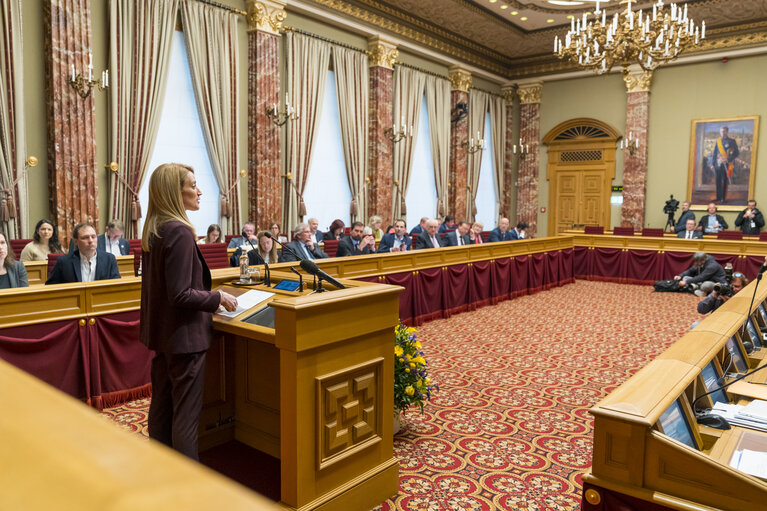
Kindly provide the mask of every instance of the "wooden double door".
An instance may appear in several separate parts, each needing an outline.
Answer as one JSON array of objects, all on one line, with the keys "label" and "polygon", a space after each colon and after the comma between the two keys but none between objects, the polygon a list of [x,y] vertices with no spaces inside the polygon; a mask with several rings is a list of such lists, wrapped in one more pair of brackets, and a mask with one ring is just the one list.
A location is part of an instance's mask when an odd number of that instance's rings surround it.
[{"label": "wooden double door", "polygon": [[551,181],[552,200],[551,215],[554,224],[555,232],[549,234],[557,234],[574,227],[585,225],[604,225],[606,213],[609,222],[609,209],[610,183],[606,181],[606,173],[604,169],[586,169],[580,170],[573,169],[555,171],[555,178]]}]

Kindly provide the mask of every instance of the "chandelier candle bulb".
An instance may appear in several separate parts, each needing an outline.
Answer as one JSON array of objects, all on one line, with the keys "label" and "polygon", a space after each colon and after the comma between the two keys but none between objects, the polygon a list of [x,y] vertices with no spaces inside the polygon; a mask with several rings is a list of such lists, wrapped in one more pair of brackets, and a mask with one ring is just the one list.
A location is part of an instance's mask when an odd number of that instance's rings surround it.
[{"label": "chandelier candle bulb", "polygon": [[73,83],[76,79],[75,68],[74,64],[72,64],[71,69],[72,75],[71,80]]},{"label": "chandelier candle bulb", "polygon": [[706,28],[705,21],[703,21],[701,25],[701,39],[705,39],[705,32]]}]

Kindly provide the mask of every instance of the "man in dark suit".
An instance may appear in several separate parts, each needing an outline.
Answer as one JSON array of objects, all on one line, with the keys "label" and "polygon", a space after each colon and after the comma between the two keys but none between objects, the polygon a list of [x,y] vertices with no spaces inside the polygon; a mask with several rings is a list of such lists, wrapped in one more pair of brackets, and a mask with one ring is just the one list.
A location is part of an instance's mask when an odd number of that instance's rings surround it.
[{"label": "man in dark suit", "polygon": [[246,237],[240,236],[232,238],[227,247],[229,249],[238,247],[245,251],[251,250],[252,248],[249,242],[250,240],[255,245],[257,245],[256,227],[254,223],[248,222],[243,224],[241,233],[245,233]]},{"label": "man in dark suit", "polygon": [[470,226],[467,222],[461,221],[457,223],[456,230],[447,233],[444,238],[444,246],[448,247],[451,246],[461,246],[471,244],[470,238],[468,234]]},{"label": "man in dark suit", "polygon": [[739,213],[735,221],[735,226],[740,228],[745,235],[759,235],[761,229],[765,223],[762,213],[756,208],[756,202],[754,199],[750,199],[747,203],[748,207]]},{"label": "man in dark suit", "polygon": [[118,220],[111,220],[108,224],[105,234],[98,236],[97,249],[106,252],[110,253],[115,256],[126,255],[130,255],[130,245],[128,241],[123,238],[124,228],[124,224]]},{"label": "man in dark suit", "polygon": [[78,282],[88,282],[98,280],[119,279],[120,277],[115,257],[111,254],[97,249],[97,239],[96,230],[90,224],[80,223],[74,229],[73,236],[76,247],[73,251],[58,258],[45,284],[52,284]]},{"label": "man in dark suit", "polygon": [[686,229],[686,224],[688,219],[695,221],[695,215],[690,209],[690,202],[685,200],[682,204],[682,212],[675,226],[675,232],[679,233]]},{"label": "man in dark suit", "polygon": [[520,221],[515,228],[511,230],[511,236],[513,240],[521,240],[525,239],[526,231],[529,226],[526,222]]},{"label": "man in dark suit", "polygon": [[366,255],[375,251],[375,239],[373,235],[363,235],[364,227],[363,223],[356,221],[352,223],[350,235],[343,238],[339,241],[337,248],[336,257]]},{"label": "man in dark suit", "polygon": [[514,239],[509,231],[509,227],[510,223],[509,219],[504,217],[500,221],[497,227],[491,231],[490,236],[489,234],[488,242],[510,241]]},{"label": "man in dark suit", "polygon": [[734,170],[734,160],[739,156],[739,149],[736,141],[728,136],[728,127],[723,125],[720,129],[720,136],[716,141],[710,159],[710,163],[713,167],[715,173],[716,195],[716,201],[725,204],[729,178],[732,178]]},{"label": "man in dark suit", "polygon": [[316,243],[320,243],[324,241],[324,236],[322,232],[318,229],[319,221],[315,218],[309,218],[308,221],[313,242]]},{"label": "man in dark suit", "polygon": [[696,229],[695,222],[694,218],[689,218],[686,222],[686,226],[685,230],[680,231],[677,235],[678,238],[687,239],[701,239],[703,236],[701,231]]},{"label": "man in dark suit", "polygon": [[710,202],[708,206],[708,214],[702,216],[698,225],[698,229],[702,230],[703,233],[708,234],[715,234],[722,230],[728,229],[728,225],[722,216],[717,213],[717,207],[714,202]]},{"label": "man in dark suit", "polygon": [[415,235],[419,235],[425,231],[425,226],[428,219],[427,217],[422,217],[419,224],[414,227],[413,228],[409,233],[411,236]]},{"label": "man in dark suit", "polygon": [[678,280],[680,288],[690,287],[698,297],[705,297],[712,292],[716,283],[723,284],[727,283],[725,271],[719,263],[715,260],[713,256],[708,255],[704,252],[695,252],[693,256],[693,264],[689,269],[674,277],[674,280]]},{"label": "man in dark suit", "polygon": [[405,221],[401,219],[396,219],[393,226],[394,230],[394,233],[385,234],[380,241],[378,251],[379,253],[388,252],[397,252],[410,250],[412,242],[411,235],[410,237],[407,233]]},{"label": "man in dark suit", "polygon": [[289,250],[283,249],[278,262],[290,262],[302,259],[317,259],[326,258],[330,257],[313,242],[309,225],[305,223],[299,223],[294,230],[294,241],[285,245],[298,255],[298,259]]},{"label": "man in dark suit", "polygon": [[449,215],[445,217],[444,222],[439,226],[438,233],[444,233],[451,229],[454,229],[456,226],[454,216]]},{"label": "man in dark suit", "polygon": [[439,224],[436,219],[428,219],[425,225],[425,231],[420,234],[416,240],[415,249],[417,250],[422,249],[439,248],[443,246],[443,243],[438,233]]}]

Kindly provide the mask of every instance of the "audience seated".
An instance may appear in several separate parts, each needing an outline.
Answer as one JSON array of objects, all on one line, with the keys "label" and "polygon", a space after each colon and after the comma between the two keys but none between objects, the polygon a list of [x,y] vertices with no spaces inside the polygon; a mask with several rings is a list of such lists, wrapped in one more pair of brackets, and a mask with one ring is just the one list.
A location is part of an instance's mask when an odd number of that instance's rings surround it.
[{"label": "audience seated", "polygon": [[438,236],[439,222],[435,219],[427,219],[425,226],[425,231],[417,236],[415,250],[422,249],[439,248],[443,246],[441,238]]},{"label": "audience seated", "polygon": [[711,256],[703,252],[696,252],[693,256],[693,265],[687,270],[679,275],[674,276],[674,280],[679,280],[680,289],[689,287],[694,291],[697,296],[704,297],[711,293],[716,283],[722,284],[726,283],[726,275],[724,270],[720,264]]},{"label": "audience seated", "polygon": [[210,224],[207,230],[206,236],[196,242],[199,244],[203,244],[220,243],[223,241],[222,236],[222,232],[221,227],[217,224]]},{"label": "audience seated", "polygon": [[123,237],[124,229],[124,224],[119,220],[114,219],[109,222],[105,233],[98,237],[97,249],[110,253],[115,256],[122,256],[130,254],[130,243]]},{"label": "audience seated", "polygon": [[687,220],[692,219],[695,223],[695,216],[694,212],[690,211],[690,202],[685,200],[682,204],[682,212],[674,228],[674,232],[678,233],[686,230]]},{"label": "audience seated", "polygon": [[721,215],[717,214],[717,207],[714,202],[710,202],[708,206],[708,214],[703,216],[700,220],[698,227],[704,234],[715,234],[721,230],[725,230],[729,227],[727,223]]},{"label": "audience seated", "polygon": [[500,221],[497,227],[491,231],[488,242],[510,241],[514,239],[510,231],[508,230],[510,223],[509,219],[504,217]]},{"label": "audience seated", "polygon": [[395,233],[386,234],[383,236],[379,244],[378,251],[379,253],[386,252],[397,252],[410,250],[412,242],[411,235],[410,237],[407,233],[405,221],[401,219],[396,219],[393,226]]},{"label": "audience seated", "polygon": [[744,235],[759,235],[761,229],[764,225],[764,219],[762,214],[756,207],[756,201],[753,199],[748,199],[747,208],[741,211],[738,215],[735,221],[735,226],[740,228]]},{"label": "audience seated", "polygon": [[380,241],[384,233],[381,228],[382,224],[382,219],[379,215],[374,215],[369,218],[368,224],[364,230],[364,234],[373,234],[375,241]]},{"label": "audience seated", "polygon": [[345,225],[343,221],[339,219],[335,219],[331,224],[328,231],[324,235],[324,240],[339,240],[344,237],[344,229]]},{"label": "audience seated", "polygon": [[482,236],[482,232],[484,227],[481,222],[474,222],[469,232],[470,239],[470,243],[475,244],[482,244],[484,241]]},{"label": "audience seated", "polygon": [[702,231],[696,229],[695,220],[694,218],[687,218],[685,229],[678,232],[677,237],[687,239],[702,239],[703,236]]},{"label": "audience seated", "polygon": [[255,234],[256,227],[253,222],[248,222],[244,224],[243,223],[242,232],[247,237],[239,236],[232,238],[228,244],[227,248],[240,248],[245,251],[252,249],[250,243],[251,242],[255,245],[257,241],[257,238]]},{"label": "audience seated", "polygon": [[8,239],[4,233],[0,233],[0,289],[23,287],[29,287],[27,273],[24,264],[20,261],[15,260],[15,255],[11,246],[8,241]]},{"label": "audience seated", "polygon": [[339,241],[336,254],[336,257],[353,256],[370,254],[375,251],[375,240],[372,234],[363,234],[365,226],[360,222],[356,221],[352,223],[350,235],[343,238]]},{"label": "audience seated", "polygon": [[451,229],[454,229],[456,225],[454,216],[449,215],[444,218],[444,221],[439,227],[438,233],[444,233]]},{"label": "audience seated", "polygon": [[419,235],[423,232],[425,231],[425,227],[427,220],[428,222],[428,217],[422,217],[419,224],[413,227],[409,234],[412,236],[415,235]]},{"label": "audience seated", "polygon": [[119,279],[120,276],[115,256],[97,248],[97,235],[94,227],[86,223],[80,223],[74,229],[73,236],[76,247],[74,251],[58,258],[45,284],[52,284],[78,282],[89,282],[97,280]]},{"label": "audience seated", "polygon": [[[273,264],[278,262],[277,245],[272,238],[266,236],[264,231],[260,231],[257,236],[256,250],[251,248],[247,253],[249,261],[249,265],[254,265]],[[230,266],[234,267],[239,265],[239,260],[243,250],[239,246],[230,258]]]},{"label": "audience seated", "polygon": [[29,261],[47,261],[49,253],[63,253],[59,240],[57,228],[51,220],[47,219],[42,219],[36,224],[33,241],[26,245],[21,254],[20,259],[22,262]]},{"label": "audience seated", "polygon": [[461,246],[471,244],[469,233],[470,227],[468,223],[463,221],[461,221],[456,224],[457,225],[456,229],[445,234],[443,241],[443,246],[449,247],[450,246]]},{"label": "audience seated", "polygon": [[[328,257],[312,239],[309,225],[305,223],[299,223],[294,230],[294,240],[286,245],[286,248],[289,248],[302,259],[319,259]],[[283,249],[278,262],[289,262],[298,260],[289,249]]]},{"label": "audience seated", "polygon": [[288,243],[287,237],[281,234],[281,229],[279,223],[274,222],[269,225],[269,229],[268,229],[276,240],[283,244]]},{"label": "audience seated", "polygon": [[526,233],[527,228],[528,229],[529,225],[523,221],[519,221],[515,228],[511,230],[511,235],[512,239],[516,240],[520,240],[525,239]]},{"label": "audience seated", "polygon": [[312,238],[315,243],[322,243],[324,238],[322,232],[318,229],[319,221],[315,218],[309,218],[307,223],[309,224]]}]

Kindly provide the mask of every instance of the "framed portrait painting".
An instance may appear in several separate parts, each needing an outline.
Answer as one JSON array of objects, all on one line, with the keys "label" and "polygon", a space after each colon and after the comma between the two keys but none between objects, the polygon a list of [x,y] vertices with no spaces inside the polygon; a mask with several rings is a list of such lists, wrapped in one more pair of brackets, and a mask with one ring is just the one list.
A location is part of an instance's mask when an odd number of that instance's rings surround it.
[{"label": "framed portrait painting", "polygon": [[705,209],[710,201],[716,202],[720,211],[738,211],[745,207],[748,199],[753,197],[756,166],[759,116],[750,116],[714,119],[692,120],[687,196],[690,200],[692,209]]}]

